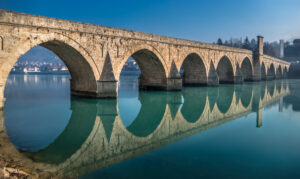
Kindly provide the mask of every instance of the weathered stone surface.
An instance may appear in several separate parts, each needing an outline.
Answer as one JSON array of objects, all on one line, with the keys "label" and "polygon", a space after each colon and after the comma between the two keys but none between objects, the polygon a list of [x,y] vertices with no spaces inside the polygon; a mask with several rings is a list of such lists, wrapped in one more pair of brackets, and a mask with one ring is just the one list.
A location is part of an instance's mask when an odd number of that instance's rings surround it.
[{"label": "weathered stone surface", "polygon": [[[281,68],[281,73],[287,73],[290,63],[271,57],[267,56],[263,54],[263,39],[260,35],[258,38],[259,48],[255,54],[248,50],[174,38],[139,32],[70,21],[58,19],[0,10],[0,84],[4,84],[2,88],[4,88],[8,74],[19,57],[35,46],[40,45],[52,51],[60,57],[67,66],[70,72],[72,78],[71,83],[72,94],[100,98],[113,98],[117,97],[117,85],[123,65],[129,57],[133,57],[141,69],[140,88],[147,89],[180,90],[183,84],[204,85],[216,86],[221,82],[241,82],[244,80],[260,80],[262,75],[262,71],[266,72],[266,76],[275,77],[279,68]],[[0,88],[0,100],[4,99],[3,90]],[[185,75],[182,78],[179,73],[182,66]],[[241,68],[237,75],[237,65]],[[281,77],[286,76],[282,74],[276,76]]]}]

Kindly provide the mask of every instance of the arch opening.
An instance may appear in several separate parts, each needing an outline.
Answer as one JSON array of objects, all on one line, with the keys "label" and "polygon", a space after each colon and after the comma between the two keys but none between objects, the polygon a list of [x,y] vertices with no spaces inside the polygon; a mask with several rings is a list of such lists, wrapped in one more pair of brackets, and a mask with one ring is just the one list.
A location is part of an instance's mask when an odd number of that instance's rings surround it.
[{"label": "arch opening", "polygon": [[249,59],[250,58],[245,58],[242,63],[241,68],[241,70],[244,81],[251,81],[253,77],[253,72],[252,65]]},{"label": "arch opening", "polygon": [[207,75],[205,66],[202,59],[201,60],[200,56],[195,53],[191,53],[185,58],[181,67],[180,72],[181,75],[183,80],[183,85],[186,86],[193,86],[206,85],[207,83]]},{"label": "arch opening", "polygon": [[273,63],[272,63],[269,68],[267,74],[267,78],[268,80],[272,80],[275,79],[275,68]]},{"label": "arch opening", "polygon": [[155,53],[147,49],[142,49],[133,53],[127,60],[123,66],[122,70],[120,74],[120,82],[124,76],[128,76],[128,73],[132,73],[132,71],[136,71],[132,74],[138,78],[138,83],[139,89],[146,90],[164,90],[167,88],[167,84],[166,73],[163,65],[161,61]]},{"label": "arch opening", "polygon": [[234,82],[234,78],[233,67],[229,59],[227,59],[229,58],[225,56],[223,57],[222,57],[218,64],[217,69],[217,73],[219,77],[219,82],[222,83],[232,83]]},{"label": "arch opening", "polygon": [[[50,40],[39,44],[29,49],[26,53],[16,52],[15,57],[8,58],[11,65],[16,61],[10,72],[2,72],[1,74],[5,83],[3,94],[6,99],[4,109],[6,125],[11,124],[15,126],[23,122],[31,126],[27,128],[22,125],[22,128],[14,127],[14,133],[21,134],[13,140],[23,141],[19,139],[29,137],[33,141],[30,145],[19,143],[16,147],[26,151],[38,151],[46,146],[61,133],[69,121],[70,110],[71,92],[75,91],[77,92],[92,93],[96,93],[96,80],[92,68],[87,60],[83,57],[79,51],[71,46],[61,41],[55,40]],[[29,48],[28,44],[21,46],[24,51]]]},{"label": "arch opening", "polygon": [[81,92],[89,93],[87,92],[95,93],[97,90],[97,86],[95,77],[93,71],[91,67],[87,61],[77,50],[70,46],[62,42],[55,40],[51,41],[50,41],[40,44],[41,46],[46,48],[52,51],[53,52],[65,63],[69,70],[71,77],[71,87],[72,93],[76,95],[77,94]]},{"label": "arch opening", "polygon": [[[96,78],[91,65],[82,55],[78,50],[67,44],[61,41],[57,40],[48,40],[50,41],[40,43],[30,49],[25,53],[19,56],[18,59],[10,59],[10,60],[16,61],[15,66],[19,64],[20,59],[25,58],[27,63],[17,69],[14,66],[9,73],[5,74],[5,71],[1,74],[5,81],[7,76],[8,77],[10,73],[20,70],[21,67],[24,73],[28,73],[32,72],[49,73],[58,73],[62,71],[68,71],[70,75],[70,79],[71,93],[75,95],[91,96],[95,96],[97,91],[97,87]],[[32,62],[31,65],[28,60]],[[32,60],[33,57],[36,60]],[[46,60],[46,66],[44,65]]]}]

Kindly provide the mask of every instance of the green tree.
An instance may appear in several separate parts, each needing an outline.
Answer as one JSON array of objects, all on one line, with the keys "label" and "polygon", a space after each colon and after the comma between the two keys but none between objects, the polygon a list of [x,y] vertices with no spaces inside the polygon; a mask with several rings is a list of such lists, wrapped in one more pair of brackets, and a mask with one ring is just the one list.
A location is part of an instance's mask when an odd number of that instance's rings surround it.
[{"label": "green tree", "polygon": [[218,38],[217,43],[219,45],[223,45],[222,39],[220,38]]},{"label": "green tree", "polygon": [[250,49],[250,43],[248,37],[246,37],[242,46],[244,49]]}]

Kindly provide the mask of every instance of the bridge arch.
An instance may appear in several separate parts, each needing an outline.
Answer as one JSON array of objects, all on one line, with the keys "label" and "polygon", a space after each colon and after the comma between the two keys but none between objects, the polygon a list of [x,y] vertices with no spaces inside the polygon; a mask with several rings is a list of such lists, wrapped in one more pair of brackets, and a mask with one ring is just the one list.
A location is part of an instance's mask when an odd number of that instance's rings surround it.
[{"label": "bridge arch", "polygon": [[266,67],[264,62],[262,62],[261,67],[261,80],[266,80],[267,75],[266,72]]},{"label": "bridge arch", "polygon": [[241,66],[241,70],[244,81],[251,81],[253,76],[253,71],[252,64],[249,58],[247,56],[242,62]]},{"label": "bridge arch", "polygon": [[71,90],[76,93],[81,92],[95,93],[97,90],[97,84],[96,82],[100,75],[93,59],[85,49],[73,40],[64,35],[55,33],[55,34],[40,35],[29,38],[29,36],[25,42],[16,44],[12,49],[18,49],[8,57],[8,61],[4,63],[1,67],[0,74],[1,80],[5,82],[13,66],[21,56],[34,47],[39,45],[55,53],[65,64],[68,68],[71,75]]},{"label": "bridge arch", "polygon": [[271,63],[269,68],[268,69],[267,75],[268,77],[267,78],[272,80],[273,79],[275,78],[275,68],[273,63]]},{"label": "bridge arch", "polygon": [[121,62],[117,70],[116,79],[119,80],[121,72],[126,61],[131,57],[133,58],[140,68],[141,74],[139,78],[139,82],[140,88],[145,89],[166,89],[167,85],[167,73],[168,69],[163,57],[160,54],[154,47],[144,44],[143,45],[137,46],[128,51],[123,57]]},{"label": "bridge arch", "polygon": [[217,66],[217,73],[219,77],[219,82],[222,83],[233,83],[234,81],[234,75],[233,66],[230,60],[227,56],[223,56],[220,60]]},{"label": "bridge arch", "polygon": [[185,85],[203,85],[207,84],[207,75],[206,68],[204,63],[203,58],[201,58],[199,54],[195,53],[189,53],[184,59],[181,66],[181,69],[183,69],[183,75],[182,73],[183,83]]}]

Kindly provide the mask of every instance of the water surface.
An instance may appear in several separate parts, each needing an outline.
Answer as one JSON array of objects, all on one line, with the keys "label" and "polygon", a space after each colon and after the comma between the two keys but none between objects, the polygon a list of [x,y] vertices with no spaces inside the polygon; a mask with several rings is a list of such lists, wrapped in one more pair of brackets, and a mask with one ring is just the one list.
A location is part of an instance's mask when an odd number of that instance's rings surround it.
[{"label": "water surface", "polygon": [[6,101],[4,111],[5,115],[4,124],[7,136],[16,148],[38,168],[47,171],[54,171],[59,177],[66,176],[88,178],[204,178],[254,178],[300,177],[300,143],[298,139],[300,135],[300,119],[299,115],[300,93],[300,80],[280,80],[264,82],[246,83],[239,85],[222,85],[218,87],[184,87],[181,92],[143,91],[138,92],[138,80],[136,76],[121,76],[118,100],[105,100],[87,99],[70,96],[70,87],[69,76],[31,75],[10,75],[5,90]]}]

